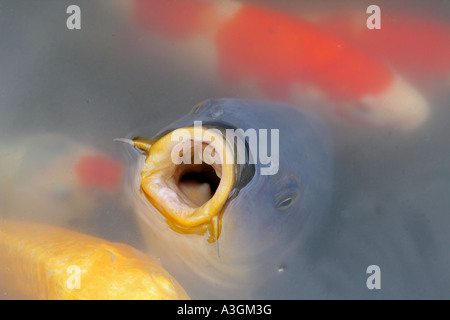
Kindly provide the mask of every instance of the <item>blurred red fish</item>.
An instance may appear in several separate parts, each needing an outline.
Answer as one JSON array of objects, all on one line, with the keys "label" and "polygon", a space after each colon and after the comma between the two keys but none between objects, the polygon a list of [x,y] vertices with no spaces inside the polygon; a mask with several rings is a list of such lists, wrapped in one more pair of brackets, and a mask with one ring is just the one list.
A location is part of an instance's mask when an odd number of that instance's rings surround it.
[{"label": "blurred red fish", "polygon": [[120,184],[122,173],[122,167],[121,163],[102,155],[85,155],[79,159],[75,167],[76,173],[80,183],[84,186],[100,187],[106,189],[104,190],[116,191]]},{"label": "blurred red fish", "polygon": [[423,123],[428,116],[429,106],[421,94],[400,76],[387,64],[355,45],[309,21],[263,7],[230,1],[172,0],[135,0],[134,13],[141,25],[162,36],[185,43],[189,39],[193,39],[201,35],[211,43],[215,72],[222,81],[230,85],[250,83],[256,86],[265,97],[294,103],[308,92],[318,92],[334,104],[333,112],[352,122],[375,127],[388,128],[412,129]]},{"label": "blurred red fish", "polygon": [[383,10],[381,17],[381,28],[377,30],[370,30],[366,28],[363,20],[366,16],[353,12],[337,13],[322,18],[320,24],[332,32],[351,41],[385,59],[397,69],[416,82],[439,80],[450,75],[450,24],[430,16],[425,13],[415,14],[397,10]]}]

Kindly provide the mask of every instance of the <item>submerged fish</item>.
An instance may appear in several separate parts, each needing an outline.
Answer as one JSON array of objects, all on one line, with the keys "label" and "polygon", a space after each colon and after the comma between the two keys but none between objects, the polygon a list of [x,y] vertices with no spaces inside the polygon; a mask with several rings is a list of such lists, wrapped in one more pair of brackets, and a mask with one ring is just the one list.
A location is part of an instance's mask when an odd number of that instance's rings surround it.
[{"label": "submerged fish", "polygon": [[67,226],[74,222],[88,221],[91,214],[112,200],[118,197],[122,181],[122,164],[101,151],[85,143],[81,143],[64,135],[47,133],[33,135],[6,141],[0,143],[2,151],[0,155],[0,217],[6,217]]},{"label": "submerged fish", "polygon": [[[309,94],[323,98],[332,106],[327,113],[360,125],[382,128],[413,129],[420,125],[428,118],[429,106],[424,97],[388,64],[356,45],[318,25],[301,18],[261,6],[232,1],[174,0],[134,0],[134,15],[140,25],[159,35],[171,44],[179,44],[179,48],[171,47],[167,56],[183,61],[184,57],[174,57],[173,52],[182,52],[185,56],[188,48],[194,47],[194,56],[190,63],[195,66],[196,73],[206,70],[213,70],[216,78],[220,78],[229,88],[240,84],[257,92],[265,98],[285,101],[301,106],[298,97]],[[152,51],[161,46],[155,44],[151,46]]]},{"label": "submerged fish", "polygon": [[[192,298],[259,298],[276,297],[293,298],[292,291],[301,290],[293,287],[298,271],[288,265],[290,261],[301,259],[299,245],[327,209],[331,195],[332,155],[327,129],[316,115],[281,103],[231,99],[206,100],[196,106],[189,114],[157,133],[145,133],[129,142],[144,152],[134,153],[136,168],[131,171],[131,188],[137,214],[149,253],[177,278]],[[270,291],[260,290],[269,285]]]},{"label": "submerged fish", "polygon": [[155,262],[141,252],[125,244],[113,243],[92,236],[53,226],[21,221],[0,220],[0,299],[47,299],[68,300],[129,299],[189,299],[188,295],[175,279]]}]

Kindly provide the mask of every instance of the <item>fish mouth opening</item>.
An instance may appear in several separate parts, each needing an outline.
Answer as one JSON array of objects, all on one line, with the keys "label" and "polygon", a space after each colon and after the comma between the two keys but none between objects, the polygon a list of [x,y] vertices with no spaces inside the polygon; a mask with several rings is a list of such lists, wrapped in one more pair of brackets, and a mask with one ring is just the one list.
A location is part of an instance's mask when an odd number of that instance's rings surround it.
[{"label": "fish mouth opening", "polygon": [[177,181],[177,186],[182,195],[195,205],[199,207],[211,199],[219,186],[221,180],[217,173],[220,175],[221,169],[221,165],[215,168],[214,166],[202,162],[202,164],[180,164],[177,169],[176,179]]},{"label": "fish mouth opening", "polygon": [[[202,235],[209,231],[209,237],[208,241],[213,242],[219,238],[221,227],[221,216],[222,208],[230,195],[234,185],[236,170],[234,163],[228,163],[225,159],[234,159],[232,149],[220,131],[213,132],[209,130],[190,127],[177,129],[164,136],[146,149],[147,155],[144,168],[141,174],[141,189],[151,204],[165,217],[168,224],[173,230],[182,233],[193,233]],[[183,139],[178,139],[183,133]],[[139,145],[138,140],[135,145]]]}]

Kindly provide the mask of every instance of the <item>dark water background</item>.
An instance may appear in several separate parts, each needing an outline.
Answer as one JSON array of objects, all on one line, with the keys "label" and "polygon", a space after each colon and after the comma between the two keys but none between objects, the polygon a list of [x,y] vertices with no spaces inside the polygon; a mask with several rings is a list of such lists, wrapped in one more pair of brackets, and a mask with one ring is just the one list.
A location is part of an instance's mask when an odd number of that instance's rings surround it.
[{"label": "dark water background", "polygon": [[[235,95],[234,91],[224,91],[205,79],[201,73],[187,73],[176,67],[147,42],[145,32],[139,31],[114,1],[56,1],[0,0],[0,142],[10,144],[25,136],[49,132],[60,133],[94,147],[117,159],[126,160],[122,149],[112,138],[128,136],[139,127],[154,127],[155,131],[189,111],[193,105],[206,98]],[[431,119],[426,126],[406,135],[385,130],[375,132],[349,126],[330,124],[336,157],[333,205],[311,246],[305,252],[303,269],[299,270],[299,286],[291,289],[294,298],[450,298],[450,195],[450,95],[437,82],[436,87],[425,89],[432,108]],[[90,227],[86,231],[117,241],[127,242],[142,248],[130,209],[119,207],[117,203],[106,203],[90,219]],[[420,10],[426,10],[443,19],[450,20],[450,2],[405,1],[404,5]],[[72,4],[80,5],[82,12],[82,30],[71,31],[66,28],[66,8]],[[373,264],[381,267],[381,290],[371,290],[366,288],[366,267]],[[309,10],[311,6],[299,1],[254,1],[275,5],[283,9]],[[346,1],[323,2],[317,1],[313,9],[324,10],[356,6],[356,2]],[[276,298],[278,293],[274,292],[269,296]]]}]

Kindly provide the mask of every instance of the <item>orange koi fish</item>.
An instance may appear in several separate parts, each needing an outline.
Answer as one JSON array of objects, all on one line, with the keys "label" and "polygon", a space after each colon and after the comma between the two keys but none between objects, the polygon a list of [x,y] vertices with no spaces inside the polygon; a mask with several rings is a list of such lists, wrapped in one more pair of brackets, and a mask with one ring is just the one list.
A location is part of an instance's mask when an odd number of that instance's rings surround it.
[{"label": "orange koi fish", "polygon": [[168,39],[185,42],[201,38],[209,43],[210,52],[217,76],[227,85],[252,84],[267,98],[294,103],[309,92],[320,92],[330,103],[333,112],[353,123],[357,123],[374,127],[408,129],[416,128],[428,118],[429,106],[423,96],[387,64],[352,43],[307,20],[260,6],[228,1],[175,0],[134,0],[134,15],[141,26]]},{"label": "orange koi fish", "polygon": [[136,249],[128,245],[120,243],[114,243],[95,237],[70,230],[49,225],[4,219],[0,221],[0,255],[3,261],[0,265],[0,287],[1,299],[62,300],[122,300],[189,299],[188,295],[177,281],[164,269],[154,261]]}]

